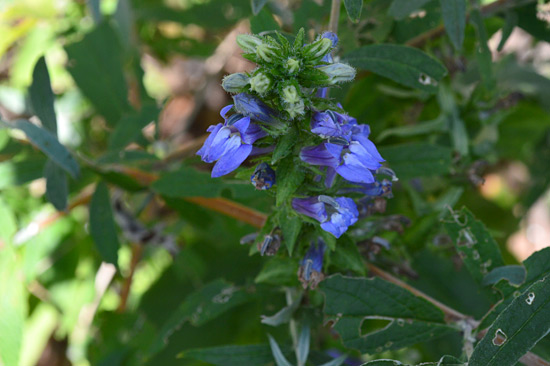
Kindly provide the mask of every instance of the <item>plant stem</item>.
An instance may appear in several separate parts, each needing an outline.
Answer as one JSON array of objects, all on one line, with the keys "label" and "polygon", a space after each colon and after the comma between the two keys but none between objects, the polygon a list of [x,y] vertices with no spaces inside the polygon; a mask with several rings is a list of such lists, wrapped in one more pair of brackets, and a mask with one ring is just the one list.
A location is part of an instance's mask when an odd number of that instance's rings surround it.
[{"label": "plant stem", "polygon": [[336,34],[338,30],[338,24],[340,15],[341,1],[342,0],[332,0],[331,10],[330,14],[329,25],[329,31],[330,31]]}]

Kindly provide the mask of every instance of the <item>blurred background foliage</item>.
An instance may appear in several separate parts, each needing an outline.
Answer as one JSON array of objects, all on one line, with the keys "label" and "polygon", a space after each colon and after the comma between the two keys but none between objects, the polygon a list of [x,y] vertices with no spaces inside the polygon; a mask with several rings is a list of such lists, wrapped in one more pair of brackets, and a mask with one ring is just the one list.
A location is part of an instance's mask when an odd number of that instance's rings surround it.
[{"label": "blurred background foliage", "polygon": [[[303,26],[311,36],[326,29],[330,8],[328,0],[270,0],[254,15],[250,0],[0,0],[0,111],[5,122],[37,115],[46,126],[31,86],[43,87],[37,65],[43,56],[55,98],[55,116],[59,141],[73,152],[81,167],[78,179],[46,172],[48,159],[17,130],[0,128],[0,365],[199,365],[191,358],[175,358],[185,350],[230,344],[266,344],[268,332],[283,344],[291,342],[286,327],[273,327],[260,323],[261,316],[273,314],[286,305],[283,286],[298,286],[296,273],[301,253],[285,259],[249,256],[249,246],[239,244],[242,237],[258,230],[252,225],[212,210],[190,196],[222,197],[269,215],[273,203],[271,197],[239,182],[203,184],[209,168],[194,157],[208,125],[219,122],[218,110],[230,101],[219,85],[223,75],[253,68],[241,57],[234,41],[238,33],[278,30],[291,34]],[[365,0],[358,22],[349,21],[343,7],[339,25],[339,54],[342,58],[363,46],[380,43],[404,44],[421,49],[444,64],[449,74],[440,80],[422,79],[417,82],[434,88],[414,87],[370,71],[361,71],[354,83],[343,85],[331,94],[360,122],[370,124],[373,140],[399,177],[385,215],[404,215],[407,227],[377,234],[392,244],[390,250],[374,245],[367,223],[354,232],[362,257],[397,275],[433,297],[462,312],[481,317],[493,304],[464,269],[440,222],[452,207],[467,206],[489,229],[503,252],[506,264],[516,264],[550,243],[550,169],[550,5],[544,1],[490,1],[469,4],[470,18],[462,37],[445,34],[440,1]],[[163,232],[174,237],[180,250],[175,257],[160,246],[140,246],[123,235],[108,231],[109,222],[90,223],[88,206],[106,198],[93,186],[101,181],[113,192],[116,186],[129,212],[148,228],[162,223]],[[362,359],[393,358],[412,363],[437,360],[443,353],[460,355],[461,338],[453,334],[400,351],[391,351]],[[317,323],[312,349],[343,348],[338,338],[322,320],[322,295],[312,291],[302,311]],[[223,310],[213,308],[203,313],[184,309],[190,294],[227,288],[238,293]],[[326,272],[360,273],[333,259]],[[548,336],[535,349],[541,356],[550,357]],[[149,184],[154,173],[169,181],[162,187]],[[99,240],[93,240],[89,229],[101,226]],[[317,350],[311,360],[327,360],[326,354]],[[364,330],[380,328],[380,324],[365,322]],[[59,184],[48,189],[44,176]],[[195,173],[176,175],[193,165]],[[260,360],[266,349],[258,348]]]}]

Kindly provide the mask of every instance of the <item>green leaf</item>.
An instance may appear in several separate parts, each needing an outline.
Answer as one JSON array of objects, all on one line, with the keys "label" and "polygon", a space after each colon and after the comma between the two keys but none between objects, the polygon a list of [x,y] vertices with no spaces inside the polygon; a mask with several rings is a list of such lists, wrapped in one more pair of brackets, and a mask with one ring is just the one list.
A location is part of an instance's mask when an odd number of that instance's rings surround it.
[{"label": "green leaf", "polygon": [[7,244],[11,244],[13,238],[17,231],[17,224],[15,215],[14,211],[5,201],[1,196],[0,199],[0,216],[2,219],[2,225],[0,225],[0,242]]},{"label": "green leaf", "polygon": [[24,290],[24,281],[18,279],[19,273],[18,260],[11,246],[0,249],[0,292],[3,296],[0,296],[0,360],[3,366],[20,366],[19,362],[22,348],[23,338],[23,331],[25,324],[26,305],[27,301]]},{"label": "green leaf", "polygon": [[501,52],[505,45],[512,32],[517,25],[518,21],[518,17],[516,12],[512,11],[507,11],[505,17],[505,23],[501,31],[501,38],[496,51]]},{"label": "green leaf", "polygon": [[451,40],[456,50],[461,50],[464,39],[464,34],[466,22],[466,0],[440,0],[441,9],[446,32]]},{"label": "green leaf", "polygon": [[280,26],[275,20],[271,12],[266,9],[263,9],[255,16],[250,19],[250,24],[252,33],[257,34],[264,32],[269,32],[276,31],[280,30]]},{"label": "green leaf", "polygon": [[145,105],[140,111],[125,116],[120,120],[112,134],[109,141],[109,149],[114,150],[122,149],[130,143],[135,141],[140,137],[142,129],[150,123],[157,120],[160,110],[156,105]]},{"label": "green leaf", "polygon": [[[443,312],[434,305],[427,301],[398,286],[379,278],[370,279],[345,277],[340,275],[334,275],[321,282],[320,287],[325,295],[325,315],[337,316],[338,320],[334,328],[340,335],[345,345],[358,350],[363,353],[379,353],[383,351],[398,349],[441,336],[457,330],[445,324]],[[391,320],[390,324],[384,328],[362,336],[360,331],[362,323],[365,318]]]},{"label": "green leaf", "polygon": [[40,119],[42,126],[56,136],[57,136],[57,122],[54,107],[54,96],[51,85],[47,67],[44,57],[41,57],[36,64],[33,73],[33,80],[29,90],[29,97],[32,109],[35,115]]},{"label": "green leaf", "polygon": [[393,0],[388,10],[388,14],[398,20],[402,19],[410,15],[413,11],[417,10],[432,0]]},{"label": "green leaf", "polygon": [[358,48],[346,54],[343,58],[352,65],[358,68],[370,71],[393,80],[401,84],[428,92],[433,93],[437,91],[437,85],[447,73],[446,68],[437,60],[420,50],[406,46],[390,44],[380,44],[376,45],[371,45]]},{"label": "green leaf", "polygon": [[292,366],[285,357],[282,352],[280,348],[275,340],[272,336],[268,334],[269,341],[272,353],[277,365],[278,366]]},{"label": "green leaf", "polygon": [[295,262],[288,259],[275,257],[267,261],[261,271],[259,272],[254,281],[256,283],[262,283],[276,285],[286,285],[290,286],[298,284],[297,274],[298,268],[298,264]]},{"label": "green leaf", "polygon": [[275,314],[271,316],[266,316],[262,315],[261,323],[266,324],[272,326],[278,326],[282,324],[287,323],[291,320],[293,314],[299,307],[301,303],[303,293],[300,291],[295,291],[292,297],[291,302],[288,306],[284,307],[279,311]]},{"label": "green leaf", "polygon": [[451,212],[451,218],[445,221],[444,225],[456,248],[468,270],[477,283],[481,284],[485,275],[497,267],[505,265],[498,245],[492,237],[483,223],[475,218],[473,214],[465,207],[459,211]]},{"label": "green leaf", "polygon": [[280,160],[284,158],[291,153],[297,142],[298,138],[298,133],[294,127],[286,134],[284,134],[277,144],[273,152],[272,159],[272,164],[276,164]]},{"label": "green leaf", "polygon": [[540,280],[549,274],[550,274],[550,248],[546,248],[533,254],[523,262],[523,265],[527,274],[523,283],[519,286],[513,284],[506,279],[501,279],[494,287],[501,292],[503,298],[485,315],[480,324],[479,329],[483,329],[488,327],[494,322],[498,315],[504,311],[512,302],[518,293],[524,293],[528,287],[532,286],[535,282]]},{"label": "green leaf", "polygon": [[11,128],[19,129],[25,133],[30,142],[71,175],[75,180],[79,175],[79,168],[78,164],[71,154],[57,139],[52,133],[26,120],[16,120],[15,122],[7,123],[0,120],[0,125]]},{"label": "green leaf", "polygon": [[305,174],[300,163],[295,162],[293,155],[281,160],[276,172],[277,182],[277,189],[276,204],[279,206],[284,203],[294,194],[305,178]]},{"label": "green leaf", "polygon": [[209,173],[199,171],[190,167],[182,166],[179,170],[161,175],[159,179],[152,184],[151,188],[158,193],[168,197],[219,197],[224,189],[229,189],[237,196],[248,196],[256,194],[253,188],[250,184],[241,182],[230,183],[225,180],[211,178]]},{"label": "green leaf", "polygon": [[484,87],[487,92],[493,92],[495,89],[496,83],[494,75],[492,60],[492,55],[488,45],[488,38],[482,16],[478,9],[473,9],[470,14],[470,18],[477,32],[478,42],[476,49],[476,57],[479,67],[480,76]]},{"label": "green leaf", "polygon": [[547,276],[536,282],[528,288],[519,296],[515,298],[509,306],[501,313],[475,348],[468,366],[512,366],[541,339],[550,333],[550,287],[550,275]]},{"label": "green leaf", "polygon": [[373,360],[375,361],[370,361],[362,365],[363,366],[408,366],[403,364],[399,361],[391,360]]},{"label": "green leaf", "polygon": [[537,16],[538,11],[537,9],[539,2],[535,2],[533,1],[528,3],[522,7],[519,7],[514,10],[518,17],[518,26],[536,38],[543,41],[550,42],[550,33],[548,30],[548,23],[542,19]]},{"label": "green leaf", "polygon": [[[258,15],[262,9],[269,0],[251,0],[251,3],[252,11],[254,15]],[[253,34],[257,32],[253,30]]]},{"label": "green leaf", "polygon": [[279,214],[279,223],[282,233],[284,242],[290,256],[292,255],[294,248],[302,227],[302,221],[296,216],[291,214],[285,210],[281,210]]},{"label": "green leaf", "polygon": [[481,284],[485,286],[497,284],[500,280],[504,279],[512,285],[521,285],[525,281],[526,275],[526,271],[524,267],[520,265],[508,265],[495,268],[484,277]]},{"label": "green leaf", "polygon": [[273,361],[273,357],[270,347],[266,344],[260,344],[258,345],[246,345],[242,346],[238,345],[223,346],[206,348],[194,349],[184,351],[178,355],[179,358],[194,359],[216,365],[223,366],[261,365],[263,365]]},{"label": "green leaf", "polygon": [[407,179],[425,176],[443,175],[449,173],[452,162],[452,149],[438,145],[427,143],[410,143],[380,147],[379,152],[384,158],[400,179]]},{"label": "green leaf", "polygon": [[43,169],[46,159],[42,156],[35,158],[28,158],[28,160],[16,161],[8,161],[0,163],[0,189],[12,186],[20,186],[43,176]]},{"label": "green leaf", "polygon": [[366,276],[366,266],[356,244],[348,235],[345,235],[340,238],[337,241],[334,252],[330,254],[330,265],[337,267],[341,271],[346,271],[350,270],[362,276]]},{"label": "green leaf", "polygon": [[109,194],[108,187],[104,182],[99,182],[91,200],[89,211],[90,220],[89,224],[90,234],[95,244],[98,251],[105,262],[111,263],[118,266],[118,250],[120,246],[115,225]]},{"label": "green leaf", "polygon": [[66,174],[59,166],[49,159],[46,163],[44,170],[44,176],[46,179],[46,197],[51,204],[59,211],[65,210],[67,206],[68,194],[68,186]]},{"label": "green leaf", "polygon": [[424,122],[420,122],[414,125],[396,127],[392,128],[388,128],[381,132],[378,136],[377,141],[381,141],[390,136],[398,136],[402,137],[413,136],[435,132],[442,132],[445,127],[445,118],[441,116],[433,120]]},{"label": "green leaf", "polygon": [[84,95],[88,98],[100,114],[102,114],[111,125],[116,124],[124,114],[131,110],[128,101],[128,93],[122,67],[122,49],[116,33],[108,21],[104,21],[84,37],[81,41],[67,45],[65,49],[69,57],[67,69]]},{"label": "green leaf", "polygon": [[348,16],[352,22],[356,23],[358,22],[360,18],[363,5],[363,0],[344,0],[344,3]]},{"label": "green leaf", "polygon": [[180,304],[178,308],[168,319],[164,324],[160,331],[157,339],[152,345],[151,352],[155,353],[161,349],[168,340],[171,334],[179,328],[183,323],[188,321],[195,326],[200,326],[212,320],[231,309],[250,300],[257,296],[243,288],[235,286],[222,279],[218,279],[207,284],[191,294]]}]

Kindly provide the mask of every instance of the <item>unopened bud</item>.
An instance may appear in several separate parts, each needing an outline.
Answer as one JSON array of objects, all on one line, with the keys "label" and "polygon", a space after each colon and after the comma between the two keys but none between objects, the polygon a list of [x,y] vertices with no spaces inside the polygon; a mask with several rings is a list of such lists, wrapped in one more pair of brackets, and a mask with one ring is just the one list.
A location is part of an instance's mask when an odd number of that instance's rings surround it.
[{"label": "unopened bud", "polygon": [[354,79],[356,72],[354,68],[349,65],[341,63],[337,63],[328,65],[317,68],[324,73],[329,77],[329,84],[333,85],[338,83],[350,81]]},{"label": "unopened bud", "polygon": [[272,82],[272,80],[265,74],[261,72],[258,72],[254,77],[250,78],[250,89],[260,94],[264,94],[270,89]]},{"label": "unopened bud", "polygon": [[308,58],[312,59],[316,59],[321,58],[331,50],[332,46],[332,40],[327,38],[321,38],[310,45],[306,47],[304,55]]},{"label": "unopened bud", "polygon": [[296,59],[292,58],[290,58],[286,61],[285,66],[286,70],[291,74],[293,74],[300,70],[300,61]]},{"label": "unopened bud", "polygon": [[289,104],[285,107],[285,111],[287,111],[292,119],[300,115],[303,115],[305,111],[304,110],[304,103],[301,99],[299,101],[295,103]]},{"label": "unopened bud", "polygon": [[249,77],[243,73],[235,73],[226,76],[222,82],[222,88],[226,91],[230,93],[236,93],[241,92],[243,88],[249,84]]},{"label": "unopened bud", "polygon": [[241,48],[244,51],[248,53],[252,53],[256,52],[256,48],[260,45],[262,44],[262,40],[252,35],[244,34],[242,34],[237,36],[236,41],[237,43]]},{"label": "unopened bud", "polygon": [[294,85],[290,85],[283,88],[281,93],[281,97],[284,102],[287,103],[291,104],[296,103],[300,100],[300,97],[296,88]]},{"label": "unopened bud", "polygon": [[257,189],[262,190],[266,190],[271,188],[275,184],[276,178],[276,173],[267,163],[263,162],[256,167],[254,173],[251,177],[251,182],[255,187]]},{"label": "unopened bud", "polygon": [[267,44],[263,43],[262,43],[256,47],[256,55],[266,62],[272,62],[273,60],[277,55],[275,51],[275,48]]}]

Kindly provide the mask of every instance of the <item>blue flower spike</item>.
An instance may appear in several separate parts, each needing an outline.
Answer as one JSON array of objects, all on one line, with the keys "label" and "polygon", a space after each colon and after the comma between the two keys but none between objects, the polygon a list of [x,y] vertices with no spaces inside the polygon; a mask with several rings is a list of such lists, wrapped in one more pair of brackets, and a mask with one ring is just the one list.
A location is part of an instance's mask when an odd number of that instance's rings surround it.
[{"label": "blue flower spike", "polygon": [[317,243],[311,243],[309,248],[306,254],[302,260],[298,272],[298,277],[302,284],[305,290],[307,288],[315,289],[324,278],[324,274],[322,272],[324,254],[326,247],[324,241],[319,238]]}]

